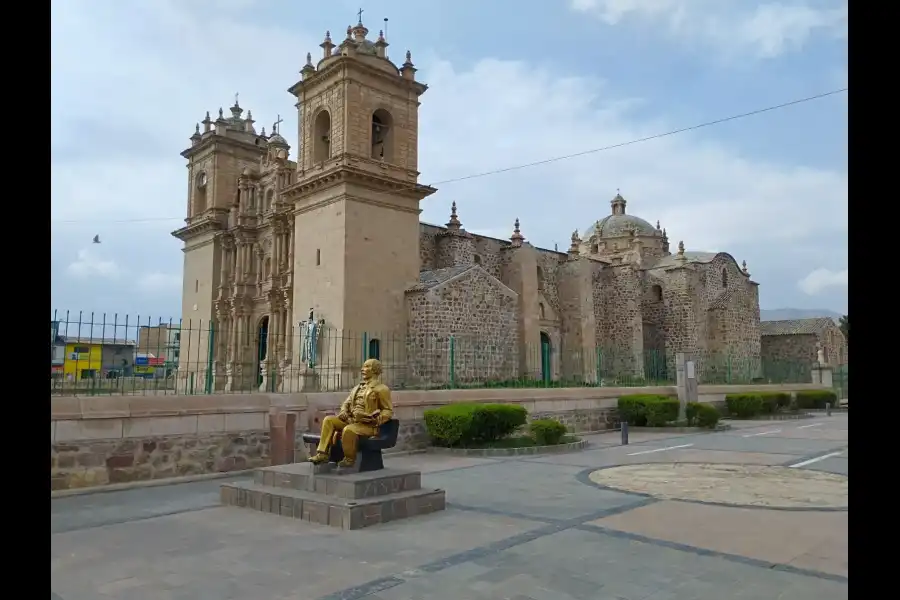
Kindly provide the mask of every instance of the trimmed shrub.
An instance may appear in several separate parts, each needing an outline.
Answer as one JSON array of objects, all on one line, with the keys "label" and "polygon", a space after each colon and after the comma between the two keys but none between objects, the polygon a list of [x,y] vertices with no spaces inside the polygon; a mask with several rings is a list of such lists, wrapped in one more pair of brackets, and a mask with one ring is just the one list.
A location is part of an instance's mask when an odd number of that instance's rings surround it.
[{"label": "trimmed shrub", "polygon": [[789,393],[781,392],[761,392],[759,395],[762,401],[762,413],[767,414],[773,414],[788,407],[791,402],[791,396]]},{"label": "trimmed shrub", "polygon": [[659,427],[677,419],[679,407],[678,399],[667,396],[651,394],[635,394],[622,396],[618,400],[619,419],[633,426],[644,426]]},{"label": "trimmed shrub", "polygon": [[463,404],[453,404],[425,411],[424,415],[426,428],[433,444],[437,446],[448,447],[467,446],[474,443],[491,442],[507,436],[523,425],[527,419],[527,410],[520,405],[465,403]]},{"label": "trimmed shrub", "polygon": [[686,406],[686,414],[689,426],[694,426],[713,429],[718,424],[721,415],[716,407],[708,403],[692,402]]},{"label": "trimmed shrub", "polygon": [[529,424],[530,433],[538,445],[556,445],[560,443],[567,431],[566,425],[552,419],[541,419],[533,421]]},{"label": "trimmed shrub", "polygon": [[799,409],[825,409],[829,401],[835,409],[838,405],[837,394],[829,390],[807,390],[796,392],[796,407]]},{"label": "trimmed shrub", "polygon": [[678,419],[680,403],[677,398],[664,398],[654,401],[648,402],[645,406],[647,426],[652,427],[662,427]]},{"label": "trimmed shrub", "polygon": [[763,399],[761,394],[757,393],[746,393],[742,394],[729,394],[725,396],[726,403],[729,413],[741,418],[748,418],[756,416],[763,412]]}]

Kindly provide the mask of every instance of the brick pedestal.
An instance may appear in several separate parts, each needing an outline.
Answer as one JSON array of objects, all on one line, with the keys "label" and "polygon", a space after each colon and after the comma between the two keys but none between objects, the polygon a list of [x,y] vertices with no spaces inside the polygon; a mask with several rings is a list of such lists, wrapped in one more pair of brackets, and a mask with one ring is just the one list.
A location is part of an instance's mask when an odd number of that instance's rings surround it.
[{"label": "brick pedestal", "polygon": [[277,412],[270,415],[270,452],[272,465],[279,465],[290,464],[294,462],[296,427],[296,421],[297,417],[296,413],[284,412]]},{"label": "brick pedestal", "polygon": [[256,471],[253,482],[241,482],[225,484],[221,488],[222,504],[249,508],[349,530],[358,529],[382,523],[445,510],[445,491],[438,489],[421,489],[421,472],[415,471],[387,469],[372,472],[349,474],[316,474],[309,462],[263,468]]}]

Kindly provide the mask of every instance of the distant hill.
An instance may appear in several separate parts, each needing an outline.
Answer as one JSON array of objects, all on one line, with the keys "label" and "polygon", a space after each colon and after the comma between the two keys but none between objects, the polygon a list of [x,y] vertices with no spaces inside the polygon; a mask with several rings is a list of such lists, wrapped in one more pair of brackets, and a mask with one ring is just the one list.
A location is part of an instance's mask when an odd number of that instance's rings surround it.
[{"label": "distant hill", "polygon": [[760,317],[762,321],[788,320],[814,318],[819,317],[832,317],[837,323],[842,315],[834,311],[823,309],[808,309],[786,308],[781,308],[777,309],[760,309]]}]

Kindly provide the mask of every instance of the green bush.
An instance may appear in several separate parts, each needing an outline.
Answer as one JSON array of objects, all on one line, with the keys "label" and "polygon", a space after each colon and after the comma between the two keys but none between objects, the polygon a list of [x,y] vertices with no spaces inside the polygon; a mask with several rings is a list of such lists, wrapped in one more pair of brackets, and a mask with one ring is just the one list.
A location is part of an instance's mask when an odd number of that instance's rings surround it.
[{"label": "green bush", "polygon": [[692,402],[686,406],[686,415],[689,426],[694,426],[713,429],[720,419],[720,413],[716,407],[708,403]]},{"label": "green bush", "polygon": [[644,426],[659,427],[677,419],[679,407],[679,400],[668,396],[652,394],[636,394],[621,396],[618,400],[619,419],[633,426]]},{"label": "green bush", "polygon": [[781,392],[760,392],[759,395],[762,401],[762,412],[765,414],[773,414],[788,407],[791,402],[791,396],[789,393]]},{"label": "green bush", "polygon": [[651,401],[645,405],[647,424],[650,427],[663,427],[672,422],[677,420],[679,411],[680,404],[678,398],[664,398],[656,401]]},{"label": "green bush", "polygon": [[742,394],[729,394],[725,396],[726,403],[729,413],[741,418],[750,418],[758,415],[762,413],[764,404],[762,395],[758,393],[746,393]]},{"label": "green bush", "polygon": [[495,441],[511,434],[526,422],[527,412],[525,408],[517,405],[463,403],[465,404],[453,404],[425,411],[424,415],[427,431],[434,445],[446,447],[466,446],[476,443]]},{"label": "green bush", "polygon": [[556,445],[560,443],[567,431],[566,425],[552,419],[541,419],[530,422],[529,428],[532,436],[539,445]]},{"label": "green bush", "polygon": [[832,407],[838,407],[836,392],[828,390],[808,390],[796,392],[796,405],[798,409],[825,409],[827,404],[832,402]]}]

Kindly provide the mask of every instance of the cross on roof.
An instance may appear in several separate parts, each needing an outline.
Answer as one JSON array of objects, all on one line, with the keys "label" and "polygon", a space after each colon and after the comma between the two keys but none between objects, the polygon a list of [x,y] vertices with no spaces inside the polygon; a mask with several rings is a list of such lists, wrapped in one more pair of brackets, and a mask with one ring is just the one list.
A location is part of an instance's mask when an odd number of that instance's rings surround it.
[{"label": "cross on roof", "polygon": [[358,11],[358,23],[362,24],[361,18],[364,11],[361,7]]},{"label": "cross on roof", "polygon": [[280,125],[283,121],[283,120],[278,113],[276,122],[273,125],[273,129],[275,133],[280,133]]}]

